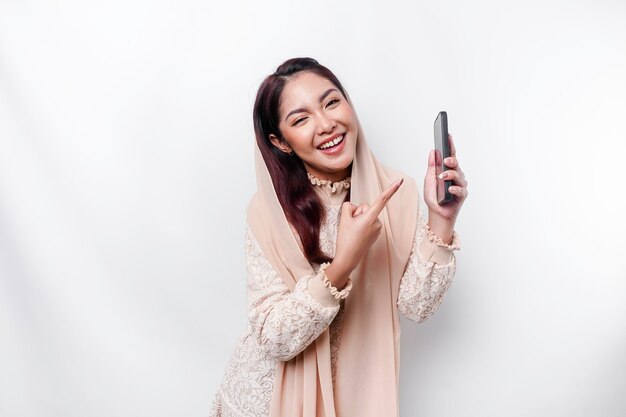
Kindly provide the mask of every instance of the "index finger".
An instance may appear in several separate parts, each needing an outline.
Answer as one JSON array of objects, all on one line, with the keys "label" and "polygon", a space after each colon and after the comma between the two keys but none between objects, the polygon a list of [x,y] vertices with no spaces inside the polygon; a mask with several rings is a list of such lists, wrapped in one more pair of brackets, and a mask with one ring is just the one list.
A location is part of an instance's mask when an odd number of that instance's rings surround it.
[{"label": "index finger", "polygon": [[405,178],[403,178],[397,182],[393,184],[379,195],[376,199],[370,206],[369,210],[362,215],[365,215],[373,217],[377,217],[390,199],[395,193],[403,182]]}]

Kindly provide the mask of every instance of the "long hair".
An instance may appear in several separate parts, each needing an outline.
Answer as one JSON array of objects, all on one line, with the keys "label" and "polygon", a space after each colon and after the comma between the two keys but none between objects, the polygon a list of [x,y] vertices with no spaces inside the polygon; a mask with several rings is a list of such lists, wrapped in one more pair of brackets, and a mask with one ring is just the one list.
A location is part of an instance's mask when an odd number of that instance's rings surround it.
[{"label": "long hair", "polygon": [[[296,154],[288,155],[272,144],[269,138],[271,134],[283,139],[279,126],[279,105],[282,92],[288,80],[298,72],[309,71],[328,80],[347,98],[344,88],[332,72],[312,58],[292,58],[281,64],[274,73],[266,77],[258,89],[253,111],[253,120],[256,140],[271,177],[276,194],[288,221],[296,230],[302,243],[305,255],[309,262],[321,263],[333,261],[320,250],[319,235],[322,221],[326,214],[323,203],[310,182],[303,162]],[[349,202],[350,188],[345,200]]]}]

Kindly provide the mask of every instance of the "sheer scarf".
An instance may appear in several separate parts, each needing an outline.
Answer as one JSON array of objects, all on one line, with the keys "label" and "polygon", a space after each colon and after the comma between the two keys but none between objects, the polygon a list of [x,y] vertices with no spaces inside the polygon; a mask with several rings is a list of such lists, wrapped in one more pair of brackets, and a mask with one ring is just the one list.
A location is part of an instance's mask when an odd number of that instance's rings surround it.
[{"label": "sheer scarf", "polygon": [[[399,178],[404,177],[404,182],[388,202],[379,217],[383,225],[382,232],[352,274],[353,287],[345,302],[343,330],[338,354],[335,385],[331,382],[330,339],[328,328],[303,351],[291,360],[277,362],[273,392],[270,404],[270,417],[385,417],[398,415],[398,396],[400,333],[399,313],[396,305],[400,281],[409,259],[418,210],[418,190],[415,180],[401,172],[382,165],[369,149],[360,122],[357,117],[358,128],[356,150],[351,173],[351,202],[357,206],[364,202],[371,204],[377,196]],[[303,253],[288,223],[275,191],[267,166],[255,141],[255,167],[258,187],[247,208],[248,222],[263,251],[288,288],[292,291],[299,278],[316,273]]]}]

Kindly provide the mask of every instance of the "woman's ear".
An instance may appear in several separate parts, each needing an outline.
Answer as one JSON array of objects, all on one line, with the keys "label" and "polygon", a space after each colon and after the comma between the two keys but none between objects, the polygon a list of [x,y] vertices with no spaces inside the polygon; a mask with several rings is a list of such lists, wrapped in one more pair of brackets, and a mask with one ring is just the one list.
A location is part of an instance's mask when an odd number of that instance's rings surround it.
[{"label": "woman's ear", "polygon": [[283,139],[279,139],[276,135],[272,134],[270,134],[269,138],[273,145],[280,149],[283,152],[288,154],[292,152],[292,149],[287,142]]}]

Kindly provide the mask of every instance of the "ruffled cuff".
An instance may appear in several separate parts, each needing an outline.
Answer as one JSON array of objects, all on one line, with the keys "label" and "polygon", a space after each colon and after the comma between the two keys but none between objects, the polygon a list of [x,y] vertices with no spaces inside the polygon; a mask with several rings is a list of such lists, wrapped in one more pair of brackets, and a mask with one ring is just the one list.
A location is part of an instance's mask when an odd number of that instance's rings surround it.
[{"label": "ruffled cuff", "polygon": [[456,231],[453,231],[453,238],[451,243],[447,244],[441,240],[438,236],[431,231],[427,223],[424,224],[424,233],[419,246],[419,254],[421,258],[442,265],[448,264],[452,259],[452,254],[454,250],[460,250],[460,239]]}]

